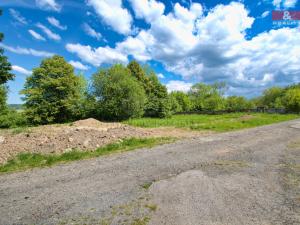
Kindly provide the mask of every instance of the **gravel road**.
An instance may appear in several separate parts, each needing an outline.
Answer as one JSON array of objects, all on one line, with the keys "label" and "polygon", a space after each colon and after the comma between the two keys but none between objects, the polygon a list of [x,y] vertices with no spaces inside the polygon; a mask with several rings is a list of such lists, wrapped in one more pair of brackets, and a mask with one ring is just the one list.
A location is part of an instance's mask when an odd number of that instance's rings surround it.
[{"label": "gravel road", "polygon": [[158,225],[162,224],[173,225],[291,225],[300,224],[300,119],[287,122],[251,129],[183,140],[176,143],[88,160],[79,161],[69,164],[0,176],[0,225],[16,224],[117,224],[140,225],[147,224]]}]

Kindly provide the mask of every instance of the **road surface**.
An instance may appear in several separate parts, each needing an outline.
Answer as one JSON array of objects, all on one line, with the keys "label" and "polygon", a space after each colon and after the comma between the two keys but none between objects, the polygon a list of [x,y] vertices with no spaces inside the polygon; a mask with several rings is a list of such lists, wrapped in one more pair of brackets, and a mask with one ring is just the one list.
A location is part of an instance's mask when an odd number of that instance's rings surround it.
[{"label": "road surface", "polygon": [[17,173],[0,175],[0,225],[21,224],[118,224],[141,225],[145,224],[190,225],[287,225],[300,224],[300,119],[287,122],[251,129],[183,140],[178,142],[149,149],[144,149],[61,165],[52,167]]}]

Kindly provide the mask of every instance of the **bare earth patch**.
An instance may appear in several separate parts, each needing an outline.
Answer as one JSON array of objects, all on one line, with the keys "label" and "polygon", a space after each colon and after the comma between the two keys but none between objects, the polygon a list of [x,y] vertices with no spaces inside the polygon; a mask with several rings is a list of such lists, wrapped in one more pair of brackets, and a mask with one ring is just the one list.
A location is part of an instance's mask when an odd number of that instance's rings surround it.
[{"label": "bare earth patch", "polygon": [[19,132],[12,132],[8,130],[0,135],[0,164],[4,163],[9,159],[22,152],[42,153],[46,154],[67,152],[74,149],[81,150],[93,150],[110,143],[117,141],[121,139],[135,137],[139,138],[152,137],[196,137],[203,133],[179,129],[171,128],[162,128],[152,129],[138,128],[118,123],[107,123],[101,122],[95,119],[87,119],[74,122],[75,123],[60,125],[48,125],[30,128]]}]

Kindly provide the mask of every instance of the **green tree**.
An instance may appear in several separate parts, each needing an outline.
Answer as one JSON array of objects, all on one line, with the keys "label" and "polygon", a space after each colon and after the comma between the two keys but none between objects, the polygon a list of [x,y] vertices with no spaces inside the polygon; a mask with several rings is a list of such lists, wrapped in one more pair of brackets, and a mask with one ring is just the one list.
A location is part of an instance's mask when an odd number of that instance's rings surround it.
[{"label": "green tree", "polygon": [[225,89],[226,85],[223,83],[216,83],[212,85],[207,85],[203,83],[196,83],[198,84],[193,85],[189,93],[190,98],[193,103],[193,108],[194,110],[203,111],[209,110],[210,111],[216,111],[225,109],[225,100],[223,96]]},{"label": "green tree", "polygon": [[185,93],[181,91],[173,91],[175,92],[171,92],[170,95],[173,98],[175,98],[178,105],[178,108],[176,112],[189,112],[192,108],[192,103],[188,95]]},{"label": "green tree", "polygon": [[286,91],[283,97],[283,104],[288,111],[290,112],[294,112],[299,113],[300,111],[300,87],[298,88],[291,88]]},{"label": "green tree", "polygon": [[92,82],[92,92],[95,97],[97,101],[98,113],[97,111],[98,118],[102,118],[108,120],[123,120],[142,116],[144,112],[144,106],[146,99],[145,93],[143,88],[140,84],[135,77],[132,76],[130,70],[119,64],[117,64],[108,69],[103,69],[93,75]]},{"label": "green tree", "polygon": [[147,67],[141,67],[139,63],[135,61],[131,61],[127,67],[131,72],[132,76],[133,76],[137,79],[144,89],[147,97],[147,100],[145,106],[145,116],[152,117],[161,117],[159,118],[167,117],[171,115],[171,100],[168,96],[167,90],[165,86],[161,84],[155,73],[151,68]]},{"label": "green tree", "polygon": [[[11,65],[8,61],[7,57],[5,56],[4,55],[4,51],[1,47],[0,49],[0,113],[3,114],[7,111],[6,98],[7,100],[7,88],[6,84],[9,80],[13,80],[14,78],[14,74],[11,73]],[[0,41],[1,43],[4,37],[3,33],[0,33]],[[2,11],[0,8],[0,16],[2,15]]]},{"label": "green tree", "polygon": [[137,61],[133,60],[127,66],[127,68],[131,71],[131,75],[133,75],[140,83],[143,87],[147,95],[151,92],[152,88],[152,86],[149,78],[146,74],[145,69],[141,67],[139,63]]},{"label": "green tree", "polygon": [[56,55],[41,62],[40,67],[34,69],[31,76],[27,77],[24,89],[20,92],[24,95],[25,107],[26,107],[25,111],[28,118],[32,123],[37,124],[59,123],[64,122],[71,121],[79,117],[78,112],[80,101],[82,97],[82,79],[74,74],[74,69],[71,65],[67,63],[63,57]]},{"label": "green tree", "polygon": [[237,111],[246,109],[250,109],[250,105],[246,98],[242,96],[231,96],[226,99],[226,109],[230,110],[231,111]]},{"label": "green tree", "polygon": [[152,117],[157,117],[162,118],[171,116],[172,113],[171,108],[171,103],[170,99],[168,95],[167,88],[163,85],[160,82],[158,78],[153,70],[148,70],[147,72],[151,84],[151,88],[149,93],[147,97],[147,102],[145,108],[145,116]]},{"label": "green tree", "polygon": [[280,106],[282,106],[281,101],[282,96],[283,98],[284,93],[284,89],[279,87],[272,87],[266,90],[265,90],[261,98],[261,105],[266,107],[269,108],[277,108]]}]

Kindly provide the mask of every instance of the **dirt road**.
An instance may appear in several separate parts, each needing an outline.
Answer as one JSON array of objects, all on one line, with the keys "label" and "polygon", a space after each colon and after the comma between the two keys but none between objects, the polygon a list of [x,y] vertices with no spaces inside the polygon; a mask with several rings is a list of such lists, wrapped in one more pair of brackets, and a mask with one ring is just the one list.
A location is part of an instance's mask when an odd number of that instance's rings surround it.
[{"label": "dirt road", "polygon": [[273,225],[282,224],[287,225],[300,224],[300,119],[283,123],[235,132],[219,134],[191,139],[149,149],[144,149],[110,156],[42,169],[35,169],[31,171],[0,176],[0,225],[14,224],[130,224],[141,225],[145,224],[190,225]]}]

